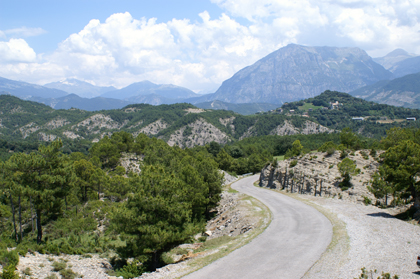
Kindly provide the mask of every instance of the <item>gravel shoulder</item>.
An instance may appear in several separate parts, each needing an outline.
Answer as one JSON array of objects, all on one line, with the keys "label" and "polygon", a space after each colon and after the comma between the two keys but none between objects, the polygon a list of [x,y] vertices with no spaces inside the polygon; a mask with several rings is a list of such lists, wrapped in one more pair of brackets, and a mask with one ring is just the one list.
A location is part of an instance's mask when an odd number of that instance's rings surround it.
[{"label": "gravel shoulder", "polygon": [[420,278],[420,273],[416,263],[417,256],[420,252],[420,226],[405,222],[393,217],[391,210],[381,209],[371,205],[367,206],[343,200],[294,194],[288,194],[313,206],[326,215],[333,224],[334,234],[331,244],[316,264],[307,272],[303,278],[357,278],[361,273],[361,268],[364,267],[368,270],[377,270],[376,277],[383,272],[387,272],[400,278]]}]

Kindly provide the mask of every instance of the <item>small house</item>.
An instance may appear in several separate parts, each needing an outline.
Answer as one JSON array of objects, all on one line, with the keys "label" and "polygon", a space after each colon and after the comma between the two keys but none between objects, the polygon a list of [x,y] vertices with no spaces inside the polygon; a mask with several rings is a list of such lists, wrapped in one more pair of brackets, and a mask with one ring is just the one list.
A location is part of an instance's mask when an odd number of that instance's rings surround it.
[{"label": "small house", "polygon": [[362,117],[353,117],[352,120],[359,121],[364,121],[364,118]]},{"label": "small house", "polygon": [[416,118],[414,117],[409,117],[405,119],[408,121],[416,121]]}]

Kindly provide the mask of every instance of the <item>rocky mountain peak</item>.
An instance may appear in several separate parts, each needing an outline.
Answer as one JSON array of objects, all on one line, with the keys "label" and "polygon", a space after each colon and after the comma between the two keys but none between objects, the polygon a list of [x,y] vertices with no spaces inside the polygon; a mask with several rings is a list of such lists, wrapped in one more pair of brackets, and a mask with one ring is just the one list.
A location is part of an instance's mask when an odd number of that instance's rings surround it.
[{"label": "rocky mountain peak", "polygon": [[270,54],[253,64],[239,71],[231,78],[225,81],[212,98],[222,101],[236,103],[263,102],[279,104],[315,96],[326,90],[334,90],[344,92],[348,92],[377,81],[391,78],[392,74],[381,66],[373,61],[366,52],[358,48],[320,47],[313,47],[291,44]]}]

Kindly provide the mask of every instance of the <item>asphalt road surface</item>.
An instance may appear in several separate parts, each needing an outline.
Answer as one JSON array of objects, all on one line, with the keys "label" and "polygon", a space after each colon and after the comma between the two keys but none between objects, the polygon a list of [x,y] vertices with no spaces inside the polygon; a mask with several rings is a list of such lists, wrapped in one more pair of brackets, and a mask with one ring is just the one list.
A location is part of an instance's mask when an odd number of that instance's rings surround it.
[{"label": "asphalt road surface", "polygon": [[244,179],[232,184],[232,188],[256,198],[265,204],[272,211],[272,222],[266,230],[248,244],[236,250],[224,257],[183,278],[190,279],[198,279],[210,278],[214,279],[227,278],[255,278],[259,279],[274,278],[283,278],[290,279],[302,277],[320,257],[330,243],[332,235],[332,225],[326,217],[312,207],[282,194],[266,189],[253,186],[253,182],[258,181],[258,174]]}]

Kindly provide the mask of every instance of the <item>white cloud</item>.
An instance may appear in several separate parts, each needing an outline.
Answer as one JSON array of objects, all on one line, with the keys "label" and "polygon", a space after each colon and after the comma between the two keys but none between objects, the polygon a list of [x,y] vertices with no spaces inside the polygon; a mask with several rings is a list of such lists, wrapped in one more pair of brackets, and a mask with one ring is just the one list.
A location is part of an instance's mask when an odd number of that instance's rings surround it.
[{"label": "white cloud", "polygon": [[[21,39],[12,39],[7,42],[0,42],[0,76],[36,82],[47,82],[70,76],[91,81],[99,85],[112,85],[120,87],[145,79],[158,83],[171,83],[198,91],[214,89],[237,71],[277,49],[290,43],[307,44],[305,45],[356,46],[364,49],[374,56],[383,55],[392,50],[399,47],[411,52],[420,54],[420,0],[265,0],[210,0],[224,9],[225,13],[213,19],[206,10],[199,15],[201,20],[193,22],[187,19],[176,19],[166,22],[158,23],[156,18],[146,18],[134,19],[130,13],[113,14],[104,23],[94,18],[79,32],[71,35],[61,43],[53,54],[37,54]],[[32,32],[16,31],[0,31],[0,38],[5,38],[12,34],[26,36],[42,31],[31,28]]]},{"label": "white cloud", "polygon": [[47,32],[43,29],[41,28],[35,28],[19,27],[21,28],[7,29],[9,30],[0,31],[0,36],[2,32],[4,35],[8,35],[14,37],[26,37],[37,36],[45,33]]},{"label": "white cloud", "polygon": [[36,58],[36,54],[34,50],[27,44],[25,40],[21,39],[11,39],[7,42],[0,42],[0,62],[35,62]]}]

